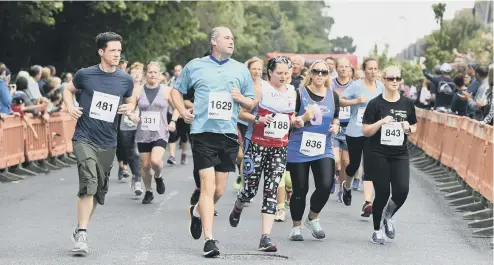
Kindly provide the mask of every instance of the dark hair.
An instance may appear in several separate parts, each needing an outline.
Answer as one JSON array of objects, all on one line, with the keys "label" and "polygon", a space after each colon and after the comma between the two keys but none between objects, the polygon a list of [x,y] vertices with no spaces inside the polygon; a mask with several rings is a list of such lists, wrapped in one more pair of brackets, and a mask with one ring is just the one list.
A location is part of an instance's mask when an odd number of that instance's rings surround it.
[{"label": "dark hair", "polygon": [[122,42],[122,38],[119,34],[112,32],[105,32],[97,35],[96,38],[95,42],[96,42],[97,49],[102,49],[104,50],[107,46],[108,42],[115,41],[117,41]]},{"label": "dark hair", "polygon": [[488,74],[489,70],[487,66],[480,66],[476,68],[476,73],[479,77],[483,78],[488,76]]},{"label": "dark hair", "polygon": [[465,85],[464,80],[464,74],[458,74],[456,75],[455,75],[453,79],[453,83],[458,87],[463,87]]},{"label": "dark hair", "polygon": [[64,74],[63,72],[61,76],[62,82],[65,82],[65,78],[66,79],[68,74],[72,74],[71,75],[73,74],[70,72],[64,72]]},{"label": "dark hair", "polygon": [[19,76],[16,81],[16,86],[18,91],[23,91],[28,89],[28,81],[25,77],[21,76]]},{"label": "dark hair", "polygon": [[284,57],[276,57],[270,59],[267,64],[267,71],[268,79],[272,76],[269,74],[269,70],[274,71],[276,68],[279,63],[287,64],[290,69],[292,66],[291,62],[288,58]]},{"label": "dark hair", "polygon": [[31,66],[28,72],[31,77],[34,77],[38,75],[41,71],[41,69],[42,67],[38,65],[35,65]]},{"label": "dark hair", "polygon": [[333,61],[337,61],[336,60],[334,57],[330,56],[328,57],[327,57],[324,59],[325,61],[329,59]]},{"label": "dark hair", "polygon": [[377,64],[377,60],[371,57],[367,57],[369,58],[365,58],[362,65],[362,70],[366,70],[367,63],[373,61],[375,61]]}]

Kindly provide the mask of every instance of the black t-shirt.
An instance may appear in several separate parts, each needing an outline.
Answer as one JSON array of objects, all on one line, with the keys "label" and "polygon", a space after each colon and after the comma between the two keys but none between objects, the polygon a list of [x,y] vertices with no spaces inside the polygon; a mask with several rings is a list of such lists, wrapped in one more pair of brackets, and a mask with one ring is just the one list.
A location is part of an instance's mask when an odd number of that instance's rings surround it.
[{"label": "black t-shirt", "polygon": [[[339,111],[340,107],[339,100],[339,95],[333,89],[333,96],[335,105],[335,109],[334,118],[338,118],[339,116]],[[323,100],[325,98],[318,95],[314,94],[311,90],[306,87],[306,91],[307,91],[310,98],[314,101],[319,102]],[[296,105],[295,112],[299,113],[301,104],[300,95],[299,89],[296,89],[297,97],[296,101]]]},{"label": "black t-shirt", "polygon": [[[401,95],[399,100],[395,102],[389,102],[384,99],[382,94],[370,101],[366,108],[363,118],[363,124],[371,125],[387,116],[392,116],[396,122],[408,121],[411,126],[417,123],[416,115],[413,101]],[[403,141],[401,145],[394,146],[381,144],[381,140],[382,126],[373,136],[369,137],[370,143],[370,150],[373,154],[377,154],[386,157],[400,159],[408,159],[408,150],[406,145],[407,141],[407,136],[402,130],[394,129],[396,130],[390,129],[386,130],[384,140],[400,139],[403,135]]]}]

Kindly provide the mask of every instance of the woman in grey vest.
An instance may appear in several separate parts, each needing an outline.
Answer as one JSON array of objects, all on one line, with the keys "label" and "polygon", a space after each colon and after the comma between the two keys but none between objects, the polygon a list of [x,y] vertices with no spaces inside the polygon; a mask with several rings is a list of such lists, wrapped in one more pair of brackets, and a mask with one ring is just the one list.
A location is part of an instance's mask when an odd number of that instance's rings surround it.
[{"label": "woman in grey vest", "polygon": [[[140,118],[133,117],[134,120],[140,120],[136,132],[136,140],[141,159],[142,169],[142,176],[146,191],[142,204],[149,204],[154,198],[151,186],[152,181],[151,176],[151,169],[154,173],[154,178],[156,182],[156,191],[160,194],[164,194],[165,190],[165,186],[161,174],[163,167],[163,158],[168,140],[169,136],[169,131],[175,131],[175,125],[173,122],[168,125],[167,118],[168,105],[171,104],[170,88],[160,84],[160,79],[161,71],[159,63],[155,62],[150,62],[146,67],[145,72],[146,84],[142,87],[137,87],[134,91],[134,95],[138,100],[138,107],[140,111]],[[179,114],[175,112],[173,120],[177,120]]]}]

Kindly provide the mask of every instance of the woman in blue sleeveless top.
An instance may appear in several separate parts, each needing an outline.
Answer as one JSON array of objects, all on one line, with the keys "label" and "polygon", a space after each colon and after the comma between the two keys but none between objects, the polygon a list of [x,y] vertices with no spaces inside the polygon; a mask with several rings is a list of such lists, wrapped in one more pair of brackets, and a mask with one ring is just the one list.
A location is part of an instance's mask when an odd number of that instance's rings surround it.
[{"label": "woman in blue sleeveless top", "polygon": [[290,202],[290,208],[293,225],[289,240],[296,241],[303,241],[301,230],[301,223],[305,208],[309,181],[309,169],[312,169],[316,189],[310,199],[310,212],[303,224],[311,231],[314,237],[318,239],[324,238],[325,234],[319,222],[319,214],[329,198],[331,188],[333,184],[335,171],[335,162],[332,150],[331,135],[339,131],[339,106],[338,95],[331,87],[331,81],[329,77],[329,67],[324,60],[314,62],[311,66],[303,84],[298,91],[295,111],[299,117],[293,121],[301,119],[305,122],[304,128],[294,129],[291,133],[288,146],[287,169],[291,175],[293,191]]}]

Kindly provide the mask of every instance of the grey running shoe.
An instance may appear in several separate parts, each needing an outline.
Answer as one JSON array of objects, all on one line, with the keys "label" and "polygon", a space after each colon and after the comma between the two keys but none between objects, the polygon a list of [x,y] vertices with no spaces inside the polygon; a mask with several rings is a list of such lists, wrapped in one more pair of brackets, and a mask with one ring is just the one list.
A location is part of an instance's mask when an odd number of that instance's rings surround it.
[{"label": "grey running shoe", "polygon": [[303,237],[301,233],[301,226],[296,226],[298,227],[293,227],[290,234],[290,238],[288,238],[292,241],[304,241]]},{"label": "grey running shoe", "polygon": [[182,154],[181,157],[181,163],[182,165],[186,165],[188,162],[186,154]]},{"label": "grey running shoe", "polygon": [[87,237],[87,233],[85,232],[78,232],[75,237],[75,243],[73,248],[72,251],[73,254],[78,255],[86,256],[88,254]]},{"label": "grey running shoe", "polygon": [[377,244],[385,245],[386,241],[384,237],[382,229],[378,230],[380,231],[374,231],[371,238],[372,243]]},{"label": "grey running shoe", "polygon": [[391,219],[384,219],[383,222],[383,224],[386,236],[391,239],[393,239],[395,238],[395,234],[394,221]]},{"label": "grey running shoe", "polygon": [[268,236],[262,236],[259,246],[259,251],[268,252],[276,252],[277,250],[277,248],[275,244],[273,244],[271,238]]},{"label": "grey running shoe", "polygon": [[118,180],[122,180],[124,178],[123,174],[124,176],[124,168],[120,167],[119,166],[118,175]]},{"label": "grey running shoe", "polygon": [[74,244],[76,242],[76,238],[78,231],[78,227],[76,227],[72,234],[72,238],[71,238]]},{"label": "grey running shoe", "polygon": [[319,239],[324,239],[325,237],[325,233],[322,228],[319,221],[319,218],[311,220],[308,219],[308,216],[304,221],[304,226],[306,226],[311,232],[314,238]]}]

